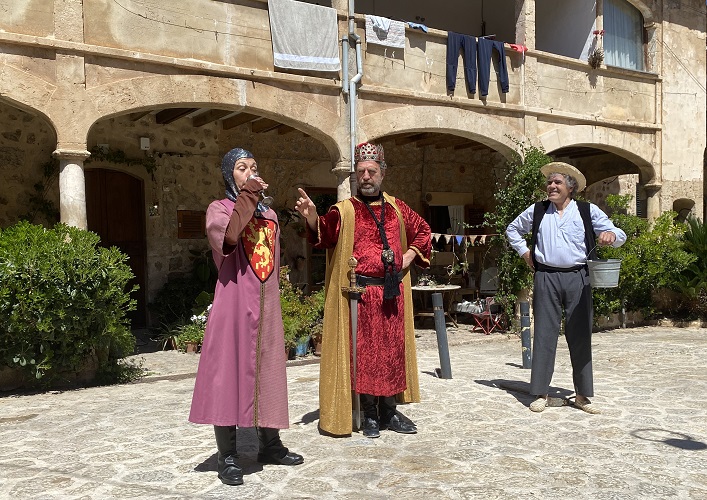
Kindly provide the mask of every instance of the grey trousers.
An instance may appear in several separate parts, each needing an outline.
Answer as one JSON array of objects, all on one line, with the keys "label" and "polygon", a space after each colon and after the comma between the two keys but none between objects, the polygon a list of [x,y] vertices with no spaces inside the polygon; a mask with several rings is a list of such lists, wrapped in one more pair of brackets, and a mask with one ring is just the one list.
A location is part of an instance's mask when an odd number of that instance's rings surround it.
[{"label": "grey trousers", "polygon": [[592,367],[591,336],[593,317],[593,303],[588,274],[588,269],[566,272],[536,271],[534,277],[534,295],[533,299],[534,317],[534,338],[533,342],[530,393],[534,395],[547,395],[554,370],[557,346],[563,310],[565,314],[565,336],[569,349],[572,366],[574,387],[576,394],[589,397],[594,396]]}]

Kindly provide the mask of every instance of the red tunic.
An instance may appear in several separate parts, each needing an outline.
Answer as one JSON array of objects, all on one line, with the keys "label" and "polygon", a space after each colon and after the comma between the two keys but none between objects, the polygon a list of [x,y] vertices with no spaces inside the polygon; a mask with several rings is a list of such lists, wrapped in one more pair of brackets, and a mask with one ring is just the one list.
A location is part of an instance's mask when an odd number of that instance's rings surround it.
[{"label": "red tunic", "polygon": [[[383,300],[383,286],[368,286],[358,305],[357,365],[356,380],[353,379],[353,361],[351,367],[352,389],[359,393],[390,397],[406,390],[404,312],[403,283],[399,284],[401,295],[392,300]],[[358,261],[355,273],[371,277],[384,277],[385,273],[381,257],[383,245],[378,228],[369,211],[359,198],[351,198],[355,213],[354,245],[353,254]],[[430,229],[428,224],[404,202],[396,200],[403,219],[409,248],[416,250],[415,262],[422,267],[428,266],[427,258],[430,252]],[[337,244],[340,227],[340,214],[335,207],[319,219],[319,242],[316,234],[310,232],[310,241],[318,248],[332,248]],[[395,209],[387,203],[385,213],[385,231],[388,242],[395,255],[395,271],[400,271],[402,264],[402,251],[399,221]],[[370,207],[380,221],[381,213],[381,202],[374,202]]]}]

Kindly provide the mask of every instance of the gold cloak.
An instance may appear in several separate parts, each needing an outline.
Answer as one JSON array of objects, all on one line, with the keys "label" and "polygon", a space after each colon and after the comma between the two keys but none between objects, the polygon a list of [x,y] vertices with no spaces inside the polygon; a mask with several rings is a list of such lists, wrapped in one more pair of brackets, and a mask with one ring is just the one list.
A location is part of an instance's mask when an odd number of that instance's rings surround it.
[{"label": "gold cloak", "polygon": [[[348,199],[335,204],[340,214],[341,222],[338,243],[333,249],[327,251],[327,263],[325,285],[326,293],[320,371],[320,430],[333,435],[351,435],[353,428],[352,415],[352,398],[354,394],[351,388],[350,369],[350,344],[349,340],[350,318],[350,302],[347,293],[340,288],[349,285],[348,267],[347,262],[353,253],[355,214],[352,201]],[[404,289],[405,363],[407,389],[395,397],[400,402],[419,402],[420,398],[414,329],[410,273],[406,272],[403,279]],[[404,253],[408,248],[404,221],[394,198],[384,193],[385,201],[394,208],[400,224],[401,246]]]}]

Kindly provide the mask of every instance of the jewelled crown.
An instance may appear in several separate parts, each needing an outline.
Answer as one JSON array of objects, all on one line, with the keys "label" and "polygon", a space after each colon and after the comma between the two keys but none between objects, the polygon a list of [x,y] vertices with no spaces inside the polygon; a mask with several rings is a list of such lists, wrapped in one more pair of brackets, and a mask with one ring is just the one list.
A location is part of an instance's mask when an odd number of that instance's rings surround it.
[{"label": "jewelled crown", "polygon": [[381,167],[385,168],[384,152],[382,144],[375,145],[370,143],[362,143],[356,146],[354,154],[354,162],[365,161],[375,161],[380,163]]}]

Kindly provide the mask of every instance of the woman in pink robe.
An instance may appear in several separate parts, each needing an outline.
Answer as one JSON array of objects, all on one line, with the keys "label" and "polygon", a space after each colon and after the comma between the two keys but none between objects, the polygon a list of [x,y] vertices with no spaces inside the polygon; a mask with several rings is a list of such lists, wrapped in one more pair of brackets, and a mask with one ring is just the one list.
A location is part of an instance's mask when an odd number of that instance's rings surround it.
[{"label": "woman in pink robe", "polygon": [[214,201],[209,205],[206,216],[207,234],[218,273],[213,304],[208,320],[195,384],[189,422],[214,425],[218,454],[218,477],[226,484],[237,485],[243,483],[243,473],[236,461],[236,427],[257,427],[259,442],[258,462],[286,465],[303,464],[303,457],[290,451],[280,443],[279,430],[289,427],[284,339],[279,290],[279,226],[275,212],[259,203],[260,191],[268,187],[258,175],[256,161],[250,152],[237,148],[224,155],[222,171],[226,185],[226,199]]}]

